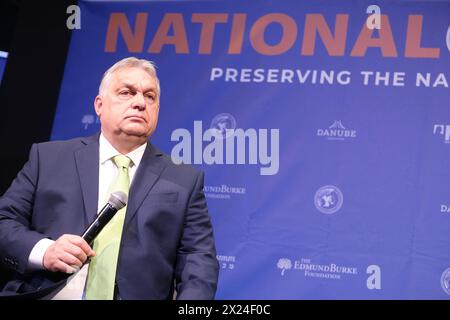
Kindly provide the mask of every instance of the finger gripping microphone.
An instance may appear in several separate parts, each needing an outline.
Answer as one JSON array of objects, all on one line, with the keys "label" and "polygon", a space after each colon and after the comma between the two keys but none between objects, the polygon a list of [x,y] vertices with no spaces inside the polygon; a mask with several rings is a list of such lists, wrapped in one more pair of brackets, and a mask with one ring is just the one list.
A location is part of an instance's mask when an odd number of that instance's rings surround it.
[{"label": "finger gripping microphone", "polygon": [[109,199],[107,203],[101,210],[98,214],[96,218],[89,226],[83,234],[82,238],[90,245],[106,224],[111,220],[118,210],[122,209],[127,204],[128,198],[124,192],[120,191],[116,191],[111,194]]}]

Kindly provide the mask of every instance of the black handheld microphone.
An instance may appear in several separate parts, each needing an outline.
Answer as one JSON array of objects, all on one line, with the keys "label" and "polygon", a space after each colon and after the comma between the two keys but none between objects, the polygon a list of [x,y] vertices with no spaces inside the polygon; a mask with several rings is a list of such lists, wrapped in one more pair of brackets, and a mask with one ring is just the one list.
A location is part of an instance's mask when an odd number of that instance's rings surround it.
[{"label": "black handheld microphone", "polygon": [[95,238],[107,223],[111,220],[118,210],[122,209],[127,203],[128,199],[127,195],[121,191],[116,191],[111,194],[107,204],[101,209],[96,218],[89,226],[83,234],[82,237],[90,246]]}]

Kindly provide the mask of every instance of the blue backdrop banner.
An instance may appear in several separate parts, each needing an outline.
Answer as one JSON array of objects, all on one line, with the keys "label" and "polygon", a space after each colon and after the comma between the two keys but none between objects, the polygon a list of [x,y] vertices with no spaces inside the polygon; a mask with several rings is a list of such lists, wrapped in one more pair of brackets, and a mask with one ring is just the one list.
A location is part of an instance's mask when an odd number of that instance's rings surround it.
[{"label": "blue backdrop banner", "polygon": [[160,118],[157,130],[150,140],[174,159],[195,165],[206,172],[205,192],[213,222],[221,270],[217,298],[222,299],[450,299],[450,174],[450,2],[437,1],[372,1],[259,1],[125,1],[80,1],[81,27],[73,32],[51,139],[65,139],[93,134],[100,129],[93,105],[103,71],[121,58],[135,56],[156,62],[162,89]]}]

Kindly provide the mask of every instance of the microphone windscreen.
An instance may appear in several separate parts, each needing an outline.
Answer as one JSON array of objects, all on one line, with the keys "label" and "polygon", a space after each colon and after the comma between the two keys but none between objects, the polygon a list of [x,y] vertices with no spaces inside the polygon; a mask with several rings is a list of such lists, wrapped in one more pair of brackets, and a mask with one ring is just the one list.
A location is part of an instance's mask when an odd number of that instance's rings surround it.
[{"label": "microphone windscreen", "polygon": [[125,206],[126,206],[128,199],[127,195],[124,192],[120,191],[116,191],[111,194],[109,199],[108,201],[115,209],[119,210]]}]

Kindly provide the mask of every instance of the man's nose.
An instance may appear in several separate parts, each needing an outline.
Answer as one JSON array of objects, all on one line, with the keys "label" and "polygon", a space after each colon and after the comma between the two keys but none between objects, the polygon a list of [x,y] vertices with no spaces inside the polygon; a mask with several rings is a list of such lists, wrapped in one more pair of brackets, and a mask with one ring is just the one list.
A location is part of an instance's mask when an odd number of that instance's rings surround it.
[{"label": "man's nose", "polygon": [[145,99],[143,94],[139,92],[137,92],[134,97],[133,102],[133,108],[137,108],[142,111],[143,110],[144,110],[146,105],[145,103]]}]

